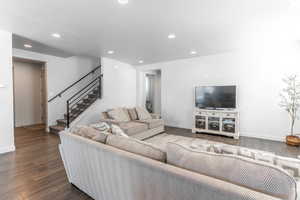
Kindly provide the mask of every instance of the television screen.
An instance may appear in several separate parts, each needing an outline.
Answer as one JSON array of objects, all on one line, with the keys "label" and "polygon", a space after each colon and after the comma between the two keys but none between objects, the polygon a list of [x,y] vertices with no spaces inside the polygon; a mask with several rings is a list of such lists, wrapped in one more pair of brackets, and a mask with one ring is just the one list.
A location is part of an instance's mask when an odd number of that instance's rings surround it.
[{"label": "television screen", "polygon": [[195,99],[196,107],[200,108],[217,109],[229,109],[236,108],[236,86],[205,86],[201,87],[196,87],[195,92]]}]

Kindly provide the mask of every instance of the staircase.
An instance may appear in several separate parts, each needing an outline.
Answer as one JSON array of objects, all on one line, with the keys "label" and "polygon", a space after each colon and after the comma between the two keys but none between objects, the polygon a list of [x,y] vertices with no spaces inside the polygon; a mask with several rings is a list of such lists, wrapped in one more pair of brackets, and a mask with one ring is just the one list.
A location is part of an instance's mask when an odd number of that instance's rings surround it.
[{"label": "staircase", "polygon": [[101,65],[87,74],[71,85],[49,100],[48,103],[52,102],[58,98],[60,98],[69,91],[77,87],[81,88],[75,91],[73,95],[65,102],[66,106],[66,111],[63,119],[58,119],[56,125],[49,127],[50,133],[57,134],[61,131],[69,127],[72,121],[73,121],[88,108],[98,99],[100,99],[102,94],[102,80]]}]

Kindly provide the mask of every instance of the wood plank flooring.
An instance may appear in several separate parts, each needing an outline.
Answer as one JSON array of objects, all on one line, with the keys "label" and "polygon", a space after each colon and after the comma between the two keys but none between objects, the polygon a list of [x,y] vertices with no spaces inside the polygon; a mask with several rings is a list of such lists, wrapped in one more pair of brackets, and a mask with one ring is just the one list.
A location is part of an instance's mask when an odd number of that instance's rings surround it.
[{"label": "wood plank flooring", "polygon": [[[87,200],[91,198],[68,183],[67,179],[58,149],[59,140],[58,136],[46,133],[43,128],[26,127],[28,128],[15,128],[15,135],[16,151],[14,152],[0,155],[0,200],[70,200]],[[268,151],[274,152],[280,155],[295,157],[300,154],[300,150],[299,147],[291,147],[279,142],[243,137],[238,141],[233,140],[229,138],[209,135],[196,135],[191,133],[190,130],[168,127],[166,132],[169,134],[181,135],[191,137],[196,137],[242,146]]]},{"label": "wood plank flooring", "polygon": [[92,199],[68,183],[60,155],[58,149],[59,140],[58,136],[46,133],[43,129],[25,128],[15,128],[15,136],[16,152],[0,155],[0,200],[65,200],[69,199],[76,200],[83,200]]}]

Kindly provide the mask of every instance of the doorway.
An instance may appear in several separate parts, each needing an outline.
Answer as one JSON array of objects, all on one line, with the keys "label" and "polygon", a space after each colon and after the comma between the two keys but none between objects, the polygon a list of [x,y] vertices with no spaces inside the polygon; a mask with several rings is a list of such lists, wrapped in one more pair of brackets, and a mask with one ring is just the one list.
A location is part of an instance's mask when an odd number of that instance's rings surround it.
[{"label": "doorway", "polygon": [[154,113],[161,114],[161,70],[152,70],[150,71],[146,71],[145,74],[145,103],[144,101],[146,109],[151,113]]},{"label": "doorway", "polygon": [[15,128],[22,127],[40,127],[40,129],[45,129],[47,122],[47,101],[46,68],[46,64],[43,62],[13,57],[13,67],[14,89],[14,124]]}]

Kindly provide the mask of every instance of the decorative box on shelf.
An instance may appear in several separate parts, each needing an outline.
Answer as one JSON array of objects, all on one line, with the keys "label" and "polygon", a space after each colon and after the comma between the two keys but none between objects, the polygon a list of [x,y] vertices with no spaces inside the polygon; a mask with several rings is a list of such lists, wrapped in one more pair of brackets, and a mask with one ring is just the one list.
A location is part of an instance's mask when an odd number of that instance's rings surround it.
[{"label": "decorative box on shelf", "polygon": [[212,110],[195,108],[194,113],[194,125],[193,130],[192,128],[193,133],[208,133],[228,136],[233,138],[235,139],[239,139],[239,112],[236,110]]}]

